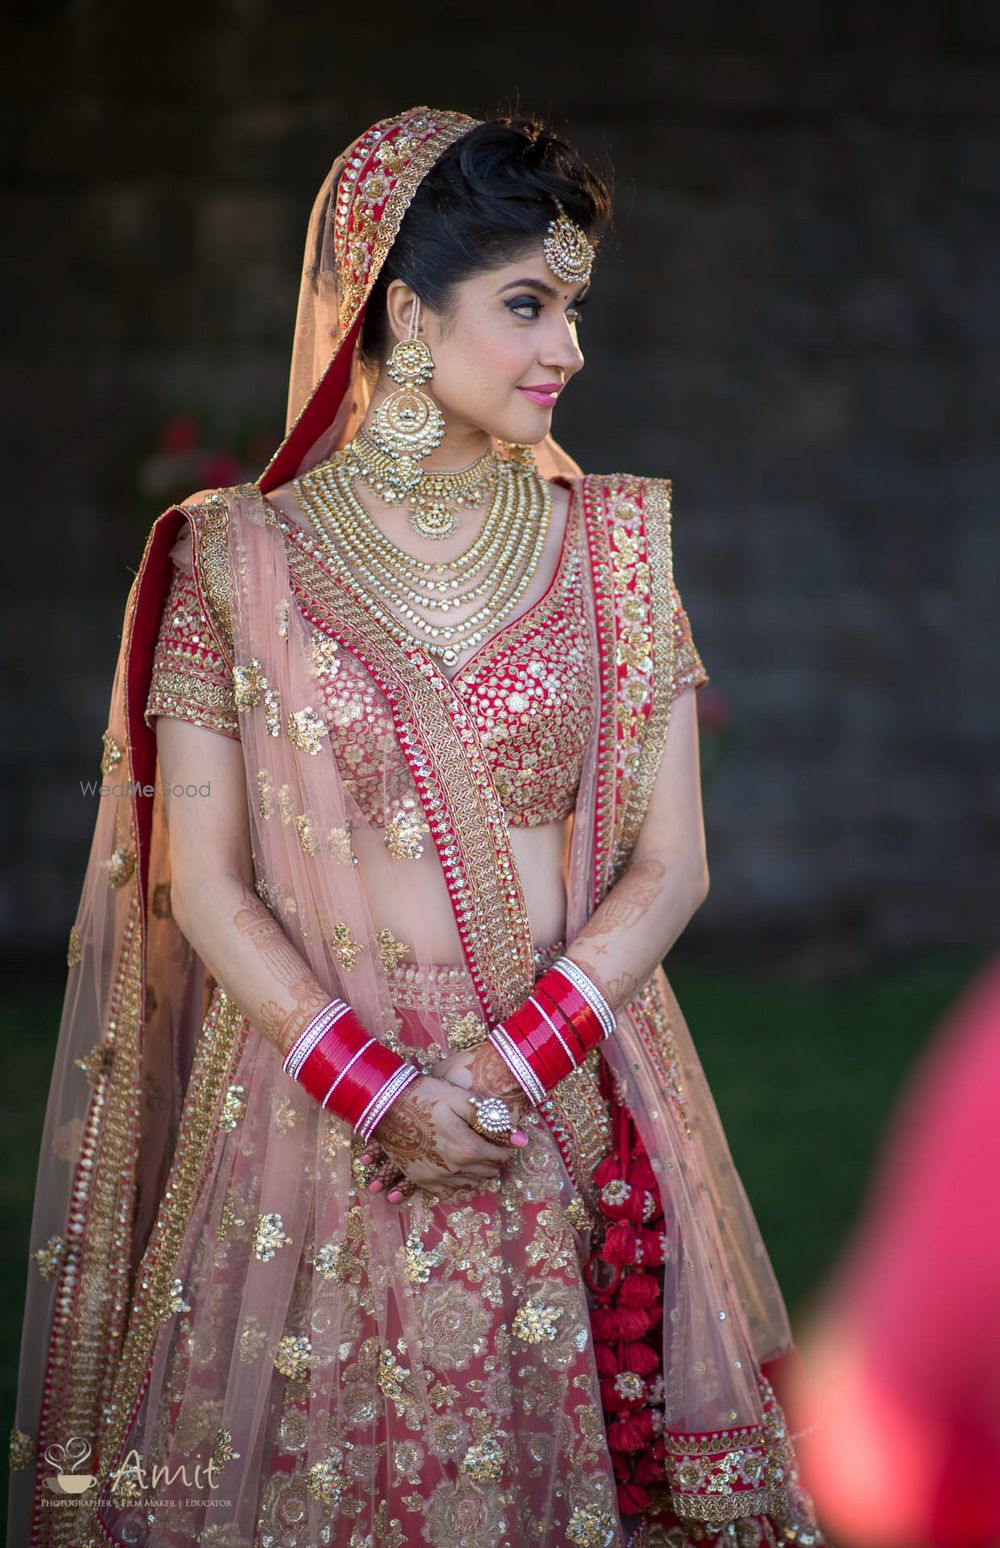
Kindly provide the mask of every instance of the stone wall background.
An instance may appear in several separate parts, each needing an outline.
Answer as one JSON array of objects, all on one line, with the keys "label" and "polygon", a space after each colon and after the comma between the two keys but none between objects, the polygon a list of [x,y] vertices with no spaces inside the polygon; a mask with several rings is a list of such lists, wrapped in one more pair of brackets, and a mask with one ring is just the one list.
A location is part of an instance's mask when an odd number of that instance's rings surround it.
[{"label": "stone wall background", "polygon": [[815,0],[641,6],[510,7],[270,5],[251,0],[131,7],[102,0],[35,0],[9,11],[2,67],[5,332],[0,350],[6,478],[0,827],[7,862],[0,920],[8,958],[25,964],[62,950],[77,901],[94,815],[78,781],[95,777],[125,596],[158,504],[140,489],[139,471],[162,424],[183,413],[214,414],[220,448],[249,425],[279,440],[302,243],[311,198],[336,151],[373,119],[421,100],[486,115],[509,103],[540,112],[616,175],[618,227],[584,325],[588,368],[560,410],[556,432],[590,469],[665,474],[674,480],[676,578],[730,728],[705,792],[712,893],[684,936],[684,949],[824,974],[934,947],[992,942],[1000,929],[995,860],[1000,843],[996,510],[1000,384],[1000,10],[980,0],[884,7]]}]

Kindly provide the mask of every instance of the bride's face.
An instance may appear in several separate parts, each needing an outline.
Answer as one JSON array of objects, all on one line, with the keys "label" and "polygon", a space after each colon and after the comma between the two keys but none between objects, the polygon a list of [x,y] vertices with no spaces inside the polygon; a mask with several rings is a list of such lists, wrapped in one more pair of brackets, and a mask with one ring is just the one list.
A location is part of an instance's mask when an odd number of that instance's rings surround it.
[{"label": "bride's face", "polygon": [[[435,365],[432,379],[423,389],[431,394],[445,415],[448,442],[456,447],[479,438],[483,432],[506,441],[536,445],[550,430],[558,394],[585,363],[576,334],[581,299],[588,285],[564,283],[549,270],[540,241],[518,259],[502,267],[476,273],[455,288],[449,307],[440,313],[420,306],[420,335],[428,345]],[[414,292],[394,281],[387,294],[390,327],[395,337],[405,336]]]}]

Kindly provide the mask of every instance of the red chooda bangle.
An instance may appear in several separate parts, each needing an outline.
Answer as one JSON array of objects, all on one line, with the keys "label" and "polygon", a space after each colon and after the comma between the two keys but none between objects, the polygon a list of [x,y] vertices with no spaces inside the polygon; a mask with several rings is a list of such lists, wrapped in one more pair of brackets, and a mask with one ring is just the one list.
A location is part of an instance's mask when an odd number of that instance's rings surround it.
[{"label": "red chooda bangle", "polygon": [[367,1144],[376,1127],[408,1085],[422,1073],[416,1065],[405,1060],[368,1032],[345,1002],[334,998],[310,1021],[287,1054],[282,1066],[326,1108],[345,1120]]},{"label": "red chooda bangle", "polygon": [[533,993],[514,1014],[491,1029],[488,1037],[531,1102],[537,1106],[558,1083],[581,1065],[587,1053],[615,1030],[615,1015],[600,990],[578,964],[562,956],[537,982]]}]

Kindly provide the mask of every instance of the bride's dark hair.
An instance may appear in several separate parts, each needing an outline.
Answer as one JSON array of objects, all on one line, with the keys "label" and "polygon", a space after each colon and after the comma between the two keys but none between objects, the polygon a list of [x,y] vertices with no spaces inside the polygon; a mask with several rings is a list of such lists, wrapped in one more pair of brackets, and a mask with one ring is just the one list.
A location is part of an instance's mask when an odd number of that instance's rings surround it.
[{"label": "bride's dark hair", "polygon": [[386,342],[386,289],[393,279],[403,280],[433,310],[446,312],[454,288],[475,272],[504,265],[542,237],[557,211],[555,200],[596,245],[611,222],[610,186],[566,141],[532,117],[500,117],[479,125],[448,148],[421,181],[374,287],[366,311],[360,343],[362,356],[370,363],[382,360]]}]

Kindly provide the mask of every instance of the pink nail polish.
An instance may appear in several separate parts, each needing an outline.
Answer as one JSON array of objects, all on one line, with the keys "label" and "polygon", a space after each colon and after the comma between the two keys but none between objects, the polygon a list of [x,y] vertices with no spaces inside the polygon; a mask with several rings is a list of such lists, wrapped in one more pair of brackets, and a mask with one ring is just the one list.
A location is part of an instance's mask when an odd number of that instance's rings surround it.
[{"label": "pink nail polish", "polygon": [[376,1179],[369,1184],[369,1191],[376,1193],[382,1190],[383,1186],[383,1181]]},{"label": "pink nail polish", "polygon": [[528,1136],[519,1131],[512,1131],[510,1138],[510,1143],[514,1146],[519,1148],[528,1144]]},{"label": "pink nail polish", "polygon": [[395,1203],[402,1199],[402,1194],[397,1188],[388,1193],[387,1198],[389,1201]]}]

